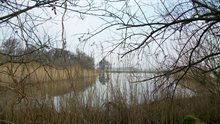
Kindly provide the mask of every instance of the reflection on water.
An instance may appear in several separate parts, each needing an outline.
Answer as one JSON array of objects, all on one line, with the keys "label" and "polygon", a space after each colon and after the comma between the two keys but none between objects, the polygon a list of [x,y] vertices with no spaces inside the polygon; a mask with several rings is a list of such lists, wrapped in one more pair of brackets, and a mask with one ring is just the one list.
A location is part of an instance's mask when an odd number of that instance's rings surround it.
[{"label": "reflection on water", "polygon": [[[142,73],[135,74],[127,73],[100,73],[96,79],[94,83],[85,83],[86,81],[85,79],[83,84],[78,82],[78,87],[84,84],[90,84],[80,90],[76,90],[73,85],[74,83],[70,81],[64,82],[51,83],[39,86],[32,86],[28,88],[27,92],[29,98],[32,98],[38,101],[38,103],[45,103],[52,106],[56,108],[57,111],[59,111],[61,107],[65,107],[68,102],[77,102],[80,104],[91,105],[96,106],[100,106],[106,103],[113,101],[117,99],[130,104],[134,101],[140,103],[144,101],[149,100],[148,101],[157,99],[159,96],[164,95],[165,91],[154,92],[155,88],[159,86],[154,81],[150,81],[139,83],[129,83],[136,80],[140,80],[140,79],[153,76],[152,74]],[[177,86],[176,91],[177,94],[188,95],[188,96],[192,94],[190,90],[182,88],[181,86]],[[11,95],[7,94],[7,98],[0,95],[1,105],[6,105],[2,102],[8,102],[16,97],[16,95]]]},{"label": "reflection on water", "polygon": [[56,110],[59,111],[60,111],[60,107],[58,106],[61,106],[60,102],[61,104],[61,100],[60,96],[54,96],[53,99],[53,103],[54,105]]},{"label": "reflection on water", "polygon": [[99,73],[99,82],[104,85],[110,80],[109,74],[110,75],[109,73],[101,72],[103,73]]},{"label": "reflection on water", "polygon": [[[77,98],[81,104],[97,106],[101,106],[106,103],[116,100],[114,99],[118,99],[128,104],[128,105],[133,103],[131,102],[135,102],[140,103],[144,101],[152,101],[159,98],[159,96],[166,94],[163,90],[159,92],[154,92],[156,87],[159,87],[152,81],[145,82],[139,83],[128,83],[134,81],[139,80],[144,77],[149,77],[154,75],[150,74],[145,74],[147,73],[139,74],[119,73],[103,73],[98,76],[96,81],[95,84],[78,93]],[[182,88],[181,86],[177,86],[176,89],[176,94],[180,94],[189,96],[193,93],[190,90]],[[71,93],[65,94],[65,98],[72,99],[70,96],[74,96],[74,92],[69,92]],[[65,101],[60,100],[59,102],[62,103],[66,101],[64,100]],[[59,108],[60,103],[55,106]]]}]

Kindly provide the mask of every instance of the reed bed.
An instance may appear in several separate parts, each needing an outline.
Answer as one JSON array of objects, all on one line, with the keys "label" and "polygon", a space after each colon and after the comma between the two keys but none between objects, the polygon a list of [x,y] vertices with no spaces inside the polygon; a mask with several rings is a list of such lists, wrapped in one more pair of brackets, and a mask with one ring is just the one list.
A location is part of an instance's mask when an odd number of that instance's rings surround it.
[{"label": "reed bed", "polygon": [[[7,91],[0,93],[0,124],[184,124],[183,119],[189,115],[197,118],[201,121],[195,124],[216,124],[220,123],[220,96],[204,92],[200,92],[192,95],[184,94],[175,94],[175,97],[171,98],[172,94],[168,89],[159,94],[161,95],[152,100],[152,96],[146,91],[144,98],[140,103],[139,96],[135,93],[139,91],[137,90],[130,92],[129,97],[125,97],[124,91],[128,90],[126,86],[120,86],[125,89],[122,91],[113,87],[112,81],[108,83],[110,92],[109,93],[107,102],[103,94],[98,94],[95,88],[87,92],[87,94],[81,94],[88,87],[93,85],[96,79],[96,76],[93,70],[83,70],[79,66],[69,67],[66,69],[57,69],[47,66],[38,66],[36,63],[32,65],[8,65],[2,68],[2,74],[7,73],[9,77],[1,75],[1,80],[8,82],[20,81],[26,77],[22,75],[30,75],[25,81],[36,82],[48,82],[46,83],[32,83],[35,85],[30,85],[23,87],[22,92],[23,95]],[[93,77],[91,78],[85,78],[87,77]]]},{"label": "reed bed", "polygon": [[[131,102],[127,102],[122,94],[124,94],[118,90],[112,90],[112,94],[110,98],[108,98],[112,100],[101,104],[94,106],[93,100],[89,99],[85,102],[84,97],[86,96],[80,96],[76,93],[72,94],[65,98],[60,99],[66,99],[59,102],[59,110],[55,104],[54,106],[54,101],[50,99],[46,99],[40,100],[39,99],[31,100],[23,106],[15,107],[19,105],[10,106],[8,110],[1,113],[1,118],[0,123],[4,123],[29,124],[182,124],[183,120],[187,115],[191,115],[196,117],[200,119],[201,123],[196,124],[218,124],[220,121],[220,97],[209,94],[198,94],[190,97],[185,95],[179,95],[171,99],[167,97],[166,98],[167,94],[153,100],[149,100],[148,96],[146,96],[144,101],[140,104],[135,97],[139,97],[135,95],[129,98]],[[96,99],[97,96],[94,94],[95,90],[91,90],[89,94],[90,98]]]},{"label": "reed bed", "polygon": [[21,124],[28,124],[26,123],[35,124],[71,124],[75,123],[80,124],[109,124],[107,123],[116,124],[180,124],[185,116],[190,114],[195,116],[199,118],[204,122],[211,124],[218,124],[220,121],[220,113],[219,100],[211,100],[203,97],[202,99],[200,98],[179,99],[174,101],[172,106],[170,109],[169,104],[170,104],[169,100],[162,101],[158,102],[148,103],[144,103],[140,105],[127,105],[126,103],[122,103],[114,102],[110,103],[104,107],[95,107],[87,105],[82,105],[73,103],[69,104],[68,110],[64,109],[57,111],[53,108],[49,107],[46,105],[37,106],[33,107],[29,106],[23,109],[15,110],[12,112],[6,112],[1,115],[1,120],[6,120],[12,123]]},{"label": "reed bed", "polygon": [[82,67],[78,65],[63,67],[55,67],[46,65],[42,65],[37,63],[19,64],[12,63],[8,63],[0,67],[0,78],[1,82],[16,83],[22,82],[26,81],[27,83],[44,82],[50,81],[65,80],[76,79],[85,77],[89,77],[96,76],[96,71],[94,70],[85,69],[81,68]]}]

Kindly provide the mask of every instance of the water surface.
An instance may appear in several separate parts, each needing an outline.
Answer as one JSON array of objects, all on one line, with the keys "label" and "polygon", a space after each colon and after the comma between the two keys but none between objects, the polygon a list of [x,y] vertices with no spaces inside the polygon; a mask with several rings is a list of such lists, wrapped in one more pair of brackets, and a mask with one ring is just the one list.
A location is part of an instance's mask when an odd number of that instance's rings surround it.
[{"label": "water surface", "polygon": [[[59,111],[61,108],[65,108],[73,104],[95,106],[102,106],[109,102],[118,101],[129,104],[139,104],[143,102],[149,101],[153,101],[159,99],[161,95],[166,95],[167,91],[167,85],[162,85],[157,82],[157,83],[153,80],[142,82],[136,82],[136,81],[145,79],[155,76],[151,73],[100,73],[96,78],[79,80],[63,81],[50,82],[37,85],[31,85],[27,86],[23,92],[26,94],[28,100],[22,99],[18,104],[24,107],[31,101],[32,105],[37,104],[42,104],[47,105],[54,108]],[[0,98],[1,100],[0,105],[4,106],[11,105],[8,103],[14,103],[19,96],[19,95],[9,91],[1,94]],[[175,85],[173,85],[168,88],[171,92],[175,90],[175,94],[178,95],[190,96],[193,93],[188,89],[184,88],[180,86],[175,87]]]}]

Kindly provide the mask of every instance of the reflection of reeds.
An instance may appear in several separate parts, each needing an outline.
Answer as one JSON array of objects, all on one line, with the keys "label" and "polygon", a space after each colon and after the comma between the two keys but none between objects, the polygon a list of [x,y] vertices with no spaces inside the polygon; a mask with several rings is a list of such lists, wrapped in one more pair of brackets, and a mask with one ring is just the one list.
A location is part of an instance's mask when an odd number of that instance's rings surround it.
[{"label": "reflection of reeds", "polygon": [[[122,91],[112,88],[113,83],[108,84],[110,92],[109,92],[108,97],[109,101],[102,103],[105,99],[105,98],[96,98],[104,95],[102,94],[97,95],[95,88],[87,93],[88,97],[86,100],[84,96],[80,95],[80,91],[83,91],[87,87],[91,85],[95,82],[95,74],[93,70],[84,70],[78,66],[70,67],[63,69],[59,69],[47,66],[38,65],[38,64],[30,63],[32,64],[24,64],[20,65],[16,64],[8,64],[1,67],[1,78],[2,82],[14,82],[11,84],[22,83],[22,79],[26,83],[30,83],[33,85],[25,85],[22,90],[17,90],[22,94],[10,93],[0,94],[0,118],[0,123],[33,124],[59,124],[63,123],[68,124],[104,124],[108,123],[115,124],[176,124],[181,123],[185,115],[192,115],[208,123],[220,123],[220,97],[208,94],[202,95],[198,94],[194,96],[190,96],[182,94],[172,98],[174,99],[167,98],[167,96],[171,96],[169,91],[163,91],[160,96],[153,100],[151,96],[147,93],[144,97],[144,101],[140,103],[135,86],[133,92],[130,92],[130,97],[125,98]],[[54,95],[61,100],[57,101],[58,107],[54,103]],[[97,99],[97,104],[101,103],[102,104],[94,106],[94,101]],[[31,83],[33,82],[49,82],[47,83]],[[122,86],[125,91],[129,89]],[[120,77],[117,81],[120,83]],[[25,97],[21,95],[25,93]],[[91,78],[84,78],[86,77],[93,77]]]},{"label": "reflection of reeds", "polygon": [[31,124],[46,124],[50,123],[57,124],[63,123],[68,124],[104,124],[108,123],[115,124],[176,124],[180,123],[186,115],[193,115],[198,118],[208,123],[220,123],[220,96],[204,95],[190,96],[184,95],[176,97],[173,99],[166,98],[170,95],[164,95],[159,97],[153,101],[149,101],[150,96],[146,95],[144,103],[140,103],[136,100],[138,100],[137,95],[131,93],[130,103],[128,103],[123,96],[123,93],[118,90],[110,88],[111,91],[109,97],[110,101],[95,107],[92,99],[96,99],[95,90],[92,90],[87,94],[89,97],[86,102],[83,95],[81,98],[78,94],[71,94],[66,97],[60,97],[60,99],[64,99],[59,103],[59,110],[55,107],[53,99],[48,99],[46,98],[42,100],[37,99],[31,100],[27,103],[25,107],[17,107],[16,109],[5,111],[1,119],[12,122],[18,124],[30,123]]},{"label": "reflection of reeds", "polygon": [[182,76],[182,78],[178,84],[184,87],[194,91],[194,92],[201,93],[209,93],[213,94],[218,95],[220,94],[219,83],[218,79],[219,75],[213,75],[212,72],[208,72],[202,71],[196,68],[191,68],[191,69],[186,72],[188,73],[186,73],[183,71],[181,71],[170,76],[174,79],[179,80]]}]

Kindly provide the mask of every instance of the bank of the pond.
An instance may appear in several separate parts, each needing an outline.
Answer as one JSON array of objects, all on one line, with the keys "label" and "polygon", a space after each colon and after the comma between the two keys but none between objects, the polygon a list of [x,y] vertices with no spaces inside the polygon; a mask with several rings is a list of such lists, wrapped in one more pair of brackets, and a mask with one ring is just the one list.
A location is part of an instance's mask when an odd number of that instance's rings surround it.
[{"label": "bank of the pond", "polygon": [[47,65],[43,65],[36,63],[32,62],[34,63],[23,64],[9,63],[4,65],[0,67],[1,71],[0,78],[2,85],[7,85],[7,83],[13,83],[11,84],[22,83],[27,83],[46,82],[56,81],[69,80],[73,80],[86,77],[95,77],[96,75],[96,70],[94,69],[85,69],[78,65],[71,66],[65,67],[55,67]]},{"label": "bank of the pond", "polygon": [[189,98],[174,98],[173,100],[169,99],[159,99],[153,102],[147,102],[140,104],[138,104],[134,101],[132,105],[129,105],[119,98],[115,98],[115,100],[110,103],[107,103],[102,106],[97,107],[93,107],[89,104],[86,105],[80,104],[75,100],[73,99],[65,103],[67,109],[63,108],[59,111],[57,111],[53,108],[49,107],[44,104],[39,105],[35,107],[27,105],[25,109],[14,110],[12,111],[7,111],[1,114],[1,121],[7,121],[12,123],[21,124],[27,124],[25,123],[34,124],[71,124],[75,123],[80,124],[133,124],[182,124],[183,120],[190,115],[197,118],[202,122],[208,124],[218,124],[220,121],[220,98],[218,97],[214,99],[210,98],[213,96],[196,96]]},{"label": "bank of the pond", "polygon": [[[187,90],[177,87],[176,91],[181,91],[174,94],[167,88],[159,90],[156,94],[153,88],[158,86],[154,82],[136,83],[129,83],[128,79],[134,79],[143,77],[152,76],[151,74],[147,74],[145,73],[136,75],[125,73],[118,73],[114,74],[98,74],[98,77],[93,79],[87,79],[90,81],[96,80],[96,83],[87,83],[86,79],[80,83],[75,83],[73,79],[69,82],[65,82],[41,83],[45,86],[34,90],[30,88],[28,92],[33,95],[31,97],[23,98],[19,104],[17,102],[1,112],[0,120],[18,124],[30,123],[31,124],[74,124],[72,123],[81,124],[158,124],[182,124],[183,120],[190,116],[208,124],[218,124],[220,121],[220,97],[207,93],[197,93],[192,95]],[[7,93],[4,98],[8,100],[14,99],[15,102],[18,95],[11,99]],[[79,87],[79,93],[74,89],[67,89],[74,87]],[[39,95],[35,94],[38,90],[39,93],[44,92],[38,99]],[[6,100],[4,108],[9,102]],[[80,86],[76,85],[80,84]]]},{"label": "bank of the pond", "polygon": [[[56,102],[56,97],[64,96],[69,93],[72,92],[77,95],[80,91],[82,91],[91,86],[95,84],[96,77],[88,77],[86,78],[80,78],[72,80],[68,80],[56,81],[37,83],[27,84],[22,87],[22,89],[17,89],[11,90],[7,89],[1,90],[0,95],[0,116],[2,112],[7,113],[11,111],[19,111],[25,109],[37,109],[43,107],[47,108],[45,109],[57,110],[57,108],[62,106],[55,106]],[[66,100],[66,104],[72,104],[67,102]],[[32,114],[34,113],[29,113]],[[1,124],[1,120],[0,123]]]}]

